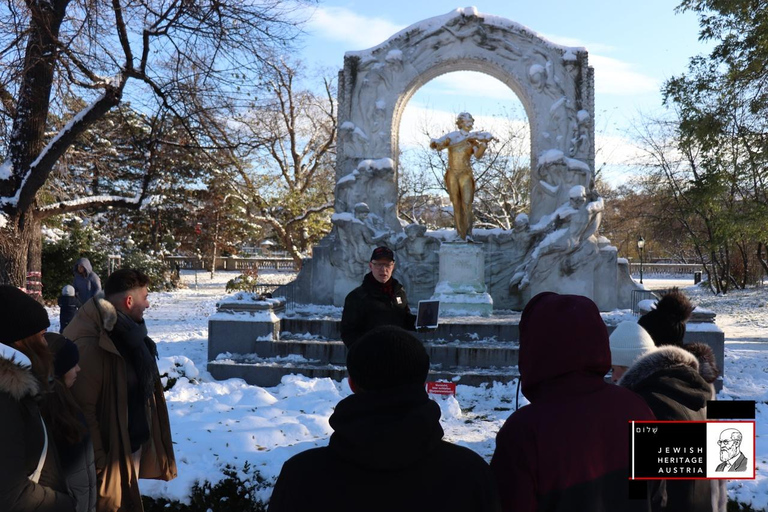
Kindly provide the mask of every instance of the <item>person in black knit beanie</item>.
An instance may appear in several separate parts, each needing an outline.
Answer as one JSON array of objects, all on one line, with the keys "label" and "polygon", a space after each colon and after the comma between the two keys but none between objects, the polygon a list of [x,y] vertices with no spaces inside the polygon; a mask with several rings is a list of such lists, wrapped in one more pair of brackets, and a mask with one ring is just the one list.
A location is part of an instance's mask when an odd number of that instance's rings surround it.
[{"label": "person in black knit beanie", "polygon": [[473,451],[444,441],[440,421],[440,407],[426,394],[425,385],[429,370],[429,357],[422,343],[406,330],[392,326],[380,326],[371,330],[351,346],[347,359],[350,386],[354,393],[339,402],[329,420],[333,432],[328,446],[307,450],[291,458],[283,465],[269,504],[269,512],[321,510],[348,512],[363,510],[370,512],[408,510],[469,511],[484,512],[500,510],[495,482],[488,464]]},{"label": "person in black knit beanie", "polygon": [[26,511],[75,512],[75,501],[68,493],[66,483],[62,477],[51,436],[51,426],[43,422],[40,413],[40,405],[50,385],[51,358],[44,335],[50,323],[44,307],[20,289],[9,285],[0,285],[0,511]]}]

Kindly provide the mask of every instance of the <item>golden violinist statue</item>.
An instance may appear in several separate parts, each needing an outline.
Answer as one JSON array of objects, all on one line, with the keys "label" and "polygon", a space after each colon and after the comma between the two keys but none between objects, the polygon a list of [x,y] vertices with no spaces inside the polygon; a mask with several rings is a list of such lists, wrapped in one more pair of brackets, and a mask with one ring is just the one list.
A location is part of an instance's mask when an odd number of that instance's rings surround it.
[{"label": "golden violinist statue", "polygon": [[480,159],[486,150],[488,143],[495,139],[489,132],[472,131],[474,120],[470,113],[464,112],[457,116],[456,123],[458,130],[446,134],[439,138],[431,140],[430,148],[438,150],[448,149],[448,163],[444,179],[453,206],[455,226],[459,237],[463,240],[471,239],[473,220],[472,206],[474,197],[475,185],[471,163],[471,158]]}]

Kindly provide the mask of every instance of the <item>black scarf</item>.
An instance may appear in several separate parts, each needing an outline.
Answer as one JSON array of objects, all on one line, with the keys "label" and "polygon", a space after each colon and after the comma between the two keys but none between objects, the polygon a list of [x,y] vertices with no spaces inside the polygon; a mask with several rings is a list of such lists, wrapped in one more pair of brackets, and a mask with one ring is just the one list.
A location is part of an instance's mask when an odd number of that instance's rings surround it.
[{"label": "black scarf", "polygon": [[154,392],[156,380],[159,376],[156,361],[158,354],[155,343],[147,334],[146,324],[142,321],[136,322],[122,312],[118,312],[116,324],[110,334],[119,352],[135,370],[139,381],[139,387],[145,400],[150,398]]},{"label": "black scarf", "polygon": [[153,394],[158,373],[157,366],[153,356],[157,358],[157,352],[155,344],[147,335],[147,329],[144,321],[136,322],[122,312],[118,312],[117,322],[110,335],[116,347],[125,361],[126,373],[128,417],[128,431],[132,453],[137,451],[151,436],[147,408],[148,401]]}]

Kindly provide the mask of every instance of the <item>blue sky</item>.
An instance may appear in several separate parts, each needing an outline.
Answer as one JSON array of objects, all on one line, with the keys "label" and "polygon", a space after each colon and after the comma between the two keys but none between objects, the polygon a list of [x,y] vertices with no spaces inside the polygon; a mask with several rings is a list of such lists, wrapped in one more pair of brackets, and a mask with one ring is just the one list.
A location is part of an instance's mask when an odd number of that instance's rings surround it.
[{"label": "blue sky", "polygon": [[[665,79],[685,71],[689,57],[706,51],[706,47],[698,42],[698,22],[693,13],[675,14],[676,1],[650,0],[643,2],[588,0],[577,2],[561,0],[541,0],[536,2],[515,0],[495,1],[475,5],[480,12],[504,17],[524,25],[548,39],[559,44],[586,47],[595,73],[596,97],[597,165],[608,160],[607,176],[611,182],[621,182],[625,167],[620,165],[632,156],[626,134],[642,115],[648,115],[661,108],[660,88]],[[334,69],[342,68],[344,52],[365,49],[380,43],[406,26],[453,10],[459,6],[452,2],[433,0],[340,1],[330,0],[321,3],[307,24],[302,57],[308,63]],[[437,116],[447,118],[462,110],[468,110],[481,117],[517,101],[515,96],[501,83],[477,74],[449,74],[435,79],[420,89],[408,105],[408,109],[430,109]]]}]

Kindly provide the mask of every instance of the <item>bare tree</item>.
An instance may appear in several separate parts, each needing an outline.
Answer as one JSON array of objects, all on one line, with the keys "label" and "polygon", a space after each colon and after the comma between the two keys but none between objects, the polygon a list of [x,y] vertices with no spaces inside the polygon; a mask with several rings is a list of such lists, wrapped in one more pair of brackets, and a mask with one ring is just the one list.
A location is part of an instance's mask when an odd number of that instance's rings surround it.
[{"label": "bare tree", "polygon": [[759,251],[760,231],[749,229],[755,220],[752,205],[742,186],[744,164],[740,164],[744,156],[742,141],[732,136],[718,137],[718,144],[708,145],[696,137],[689,137],[679,130],[680,119],[646,121],[638,130],[638,139],[647,156],[643,165],[646,171],[643,187],[654,196],[655,226],[673,226],[684,235],[695,251],[696,258],[704,267],[712,293],[727,293],[732,287],[743,288],[756,279],[753,263],[755,253]]},{"label": "bare tree", "polygon": [[329,212],[333,205],[335,146],[337,123],[334,82],[327,78],[322,79],[323,93],[317,94],[302,86],[303,70],[301,64],[284,59],[276,59],[266,65],[261,86],[264,92],[261,100],[235,120],[237,130],[231,130],[230,122],[222,123],[210,118],[207,127],[210,138],[223,141],[227,151],[229,167],[233,170],[229,175],[231,199],[245,205],[245,213],[253,221],[272,231],[292,257],[299,268],[312,245],[330,230]]},{"label": "bare tree", "polygon": [[[287,45],[296,34],[296,4],[272,0],[208,0],[178,1],[144,0],[137,2],[89,0],[9,0],[0,7],[0,119],[3,133],[8,134],[6,147],[1,148],[7,155],[0,169],[0,282],[23,285],[30,247],[39,245],[41,214],[38,195],[57,163],[82,133],[121,102],[130,100],[138,107],[160,106],[181,121],[194,134],[201,114],[216,115],[200,108],[201,102],[189,102],[192,90],[211,109],[219,107],[224,98],[229,108],[247,107],[270,49]],[[147,195],[142,188],[132,197],[72,198],[46,210],[59,212],[107,206],[139,207]],[[88,105],[74,113],[67,111],[61,99],[66,97],[84,98]],[[52,118],[69,118],[69,122],[54,132]]]}]

